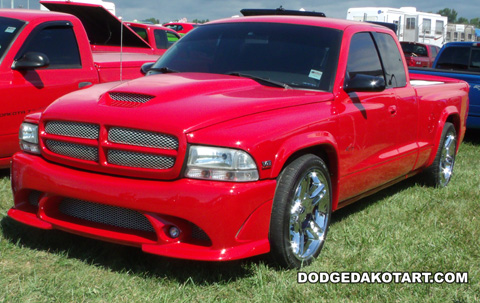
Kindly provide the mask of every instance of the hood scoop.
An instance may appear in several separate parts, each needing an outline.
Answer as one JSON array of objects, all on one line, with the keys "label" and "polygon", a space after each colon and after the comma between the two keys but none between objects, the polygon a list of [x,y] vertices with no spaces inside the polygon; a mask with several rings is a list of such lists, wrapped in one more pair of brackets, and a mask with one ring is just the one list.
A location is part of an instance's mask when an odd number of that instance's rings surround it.
[{"label": "hood scoop", "polygon": [[137,107],[148,102],[149,101],[154,98],[154,96],[142,94],[135,93],[115,92],[110,92],[105,99],[105,104],[109,106],[122,107],[132,108]]}]

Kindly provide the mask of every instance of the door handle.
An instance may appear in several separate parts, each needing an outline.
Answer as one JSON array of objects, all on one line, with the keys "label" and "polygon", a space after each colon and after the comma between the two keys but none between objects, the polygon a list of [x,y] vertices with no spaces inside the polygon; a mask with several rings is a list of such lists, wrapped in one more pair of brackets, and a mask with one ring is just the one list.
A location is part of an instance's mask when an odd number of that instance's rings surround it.
[{"label": "door handle", "polygon": [[92,82],[80,82],[78,85],[79,90],[81,88],[82,88],[92,85]]},{"label": "door handle", "polygon": [[394,105],[390,106],[388,108],[389,113],[393,116],[395,116],[397,112],[397,107]]}]

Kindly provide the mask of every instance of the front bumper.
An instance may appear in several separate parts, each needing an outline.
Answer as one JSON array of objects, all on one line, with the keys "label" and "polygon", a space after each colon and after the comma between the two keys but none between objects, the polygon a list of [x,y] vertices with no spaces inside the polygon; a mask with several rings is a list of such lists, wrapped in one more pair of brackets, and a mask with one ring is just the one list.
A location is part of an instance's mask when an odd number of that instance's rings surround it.
[{"label": "front bumper", "polygon": [[[12,184],[15,206],[9,210],[8,215],[19,222],[42,229],[57,229],[88,237],[116,243],[140,247],[144,252],[170,257],[209,261],[239,259],[269,252],[270,248],[268,238],[271,210],[276,181],[269,180],[245,183],[216,182],[186,179],[171,181],[159,181],[128,178],[83,171],[51,163],[40,157],[21,152],[14,155],[12,163]],[[171,227],[180,229],[180,236],[174,239],[168,234]],[[136,228],[138,219],[145,221],[148,228]],[[125,221],[132,221],[132,224],[124,225]]]}]

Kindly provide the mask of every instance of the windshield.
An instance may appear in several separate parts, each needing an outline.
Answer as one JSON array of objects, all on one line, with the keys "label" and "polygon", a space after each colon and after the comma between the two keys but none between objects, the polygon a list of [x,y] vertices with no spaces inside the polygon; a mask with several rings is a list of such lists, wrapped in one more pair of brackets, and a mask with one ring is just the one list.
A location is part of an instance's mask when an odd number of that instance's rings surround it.
[{"label": "windshield", "polygon": [[[180,72],[193,72],[223,74],[229,74],[237,76],[247,76],[253,79],[263,79],[285,84],[289,87],[298,88],[317,89],[331,91],[335,75],[342,32],[334,29],[290,24],[272,23],[253,23],[244,22],[240,23],[211,24],[199,27],[181,39],[154,64],[153,69],[162,72],[166,70]],[[268,81],[260,83],[268,85]]]},{"label": "windshield", "polygon": [[20,31],[23,26],[26,22],[15,19],[0,17],[0,60],[2,60],[5,53],[9,48],[11,44]]}]

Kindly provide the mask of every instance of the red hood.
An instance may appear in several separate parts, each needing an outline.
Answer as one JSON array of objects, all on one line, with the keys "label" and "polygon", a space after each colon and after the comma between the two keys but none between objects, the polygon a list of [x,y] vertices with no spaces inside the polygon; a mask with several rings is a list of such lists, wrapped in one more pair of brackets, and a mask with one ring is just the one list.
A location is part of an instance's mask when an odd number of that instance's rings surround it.
[{"label": "red hood", "polygon": [[[174,134],[186,133],[237,118],[277,109],[333,99],[332,93],[314,91],[287,89],[264,86],[251,79],[223,75],[192,73],[179,73],[148,76],[127,82],[113,84],[109,83],[96,86],[69,94],[50,105],[44,113],[41,119],[49,119],[88,122],[102,124],[107,126],[112,125],[163,132]],[[148,102],[144,103],[112,101],[111,97],[116,93],[145,95],[151,98]]]}]

